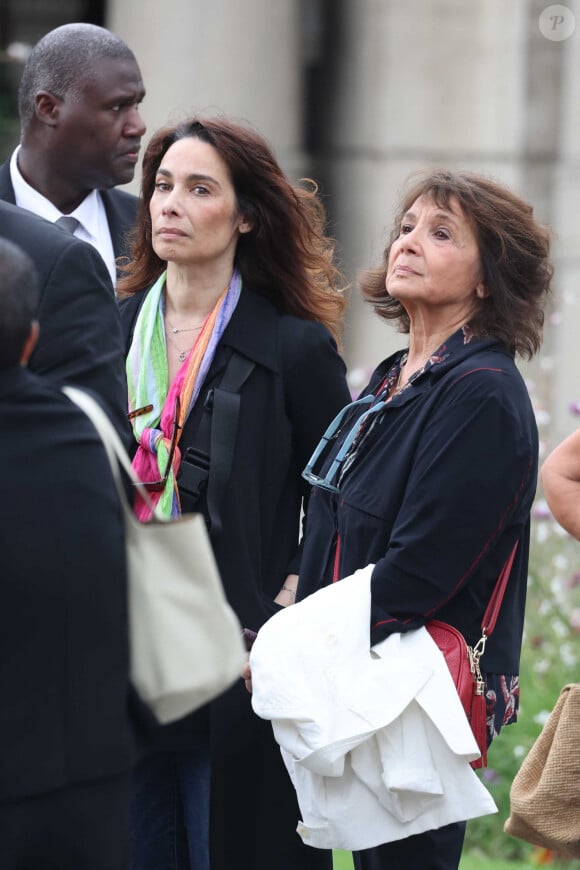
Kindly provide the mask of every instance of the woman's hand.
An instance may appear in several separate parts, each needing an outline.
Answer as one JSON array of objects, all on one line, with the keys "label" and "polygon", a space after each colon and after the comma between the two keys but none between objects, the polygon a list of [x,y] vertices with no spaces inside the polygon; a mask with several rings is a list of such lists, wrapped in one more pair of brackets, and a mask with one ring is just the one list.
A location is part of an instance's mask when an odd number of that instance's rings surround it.
[{"label": "woman's hand", "polygon": [[251,671],[249,659],[244,666],[242,672],[242,678],[244,679],[246,690],[252,695],[252,684]]},{"label": "woman's hand", "polygon": [[298,574],[289,574],[286,578],[279,592],[274,599],[274,602],[284,607],[291,605],[295,603],[296,593],[298,582]]},{"label": "woman's hand", "polygon": [[[281,588],[274,601],[281,606],[285,607],[294,604],[298,582],[298,574],[289,574],[286,578]],[[250,664],[248,659],[242,671],[241,676],[245,683],[245,687],[250,694],[252,693],[252,681]],[[251,645],[247,645],[247,649],[251,649]]]},{"label": "woman's hand", "polygon": [[[298,574],[289,574],[286,578],[279,592],[273,601],[284,607],[294,604],[298,582]],[[252,693],[252,681],[250,664],[248,659],[242,671],[241,676],[245,683],[245,687],[250,694]],[[250,650],[251,646],[247,645]]]}]

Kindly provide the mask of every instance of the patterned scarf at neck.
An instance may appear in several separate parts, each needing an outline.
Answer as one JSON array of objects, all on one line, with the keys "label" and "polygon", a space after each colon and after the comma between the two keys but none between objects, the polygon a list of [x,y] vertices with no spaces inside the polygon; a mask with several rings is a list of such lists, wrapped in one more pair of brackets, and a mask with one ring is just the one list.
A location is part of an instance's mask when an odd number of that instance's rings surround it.
[{"label": "patterned scarf at neck", "polygon": [[[128,384],[129,412],[152,405],[152,410],[133,417],[131,421],[135,438],[139,446],[133,461],[134,470],[145,483],[163,480],[168,464],[172,440],[175,434],[175,452],[165,485],[158,491],[150,491],[151,499],[157,506],[157,513],[166,518],[179,516],[181,512],[176,477],[181,457],[178,445],[183,425],[193,407],[214,357],[216,348],[238,302],[242,286],[240,274],[235,270],[230,282],[205,320],[194,345],[171,385],[169,381],[164,322],[164,290],[167,272],[163,273],[147,294],[137,319],[132,343],[126,362]],[[134,511],[141,522],[150,519],[152,513],[142,500],[137,497]],[[179,409],[176,428],[176,408]]]}]

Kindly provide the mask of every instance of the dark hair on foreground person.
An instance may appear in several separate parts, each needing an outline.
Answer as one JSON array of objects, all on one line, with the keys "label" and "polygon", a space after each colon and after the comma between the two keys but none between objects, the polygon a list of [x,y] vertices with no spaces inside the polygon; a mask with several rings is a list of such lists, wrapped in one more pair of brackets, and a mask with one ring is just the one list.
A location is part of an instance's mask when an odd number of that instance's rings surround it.
[{"label": "dark hair on foreground person", "polygon": [[28,255],[16,245],[0,237],[0,370],[19,364],[24,345],[29,335],[38,305],[39,297],[39,283],[35,267]]},{"label": "dark hair on foreground person", "polygon": [[473,332],[481,336],[493,337],[520,356],[530,359],[540,348],[543,328],[545,297],[550,285],[553,269],[549,259],[550,231],[535,220],[532,207],[509,189],[484,176],[464,171],[435,170],[421,173],[405,190],[380,266],[365,272],[360,281],[363,297],[372,304],[377,314],[384,319],[398,321],[400,332],[408,333],[410,326],[409,317],[401,302],[391,297],[385,287],[388,260],[392,244],[399,235],[402,220],[414,202],[420,197],[425,197],[441,207],[448,208],[451,200],[455,199],[471,226],[477,240],[483,272],[483,280],[490,294],[478,301],[478,308],[470,322]]},{"label": "dark hair on foreground person", "polygon": [[118,288],[119,294],[133,294],[154,283],[165,268],[165,261],[159,258],[151,246],[151,220],[149,205],[155,186],[156,173],[165,154],[172,145],[182,139],[197,138],[211,145],[227,165],[235,192],[239,211],[253,223],[253,229],[241,237],[237,246],[235,263],[244,283],[271,301],[281,310],[299,317],[322,322],[336,339],[346,302],[345,296],[336,291],[344,289],[343,278],[333,262],[334,244],[324,232],[326,216],[314,184],[312,190],[292,185],[277,162],[267,141],[252,128],[222,117],[207,119],[196,118],[175,126],[162,128],[152,136],[143,159],[140,208],[133,238],[133,262],[126,267]]},{"label": "dark hair on foreground person", "polygon": [[[129,683],[126,566],[123,520],[106,453],[90,419],[63,394],[56,380],[29,364],[39,332],[37,312],[45,303],[45,284],[58,280],[76,255],[68,256],[69,247],[90,248],[30,213],[1,203],[6,229],[20,235],[32,256],[12,242],[0,237],[0,447],[4,504],[1,516],[3,606],[0,611],[0,684],[5,703],[0,721],[0,865],[3,870],[49,867],[65,870],[99,870],[128,867],[129,801],[130,773],[145,733],[141,727],[151,718]],[[48,333],[63,343],[69,339],[66,329],[52,331]]]}]

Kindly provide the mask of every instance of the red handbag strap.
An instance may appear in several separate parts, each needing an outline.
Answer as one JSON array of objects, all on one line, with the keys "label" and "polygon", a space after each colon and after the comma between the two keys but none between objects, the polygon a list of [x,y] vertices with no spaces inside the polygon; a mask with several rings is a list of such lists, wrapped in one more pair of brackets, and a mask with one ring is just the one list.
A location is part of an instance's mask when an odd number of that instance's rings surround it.
[{"label": "red handbag strap", "polygon": [[501,605],[514,560],[518,545],[518,541],[516,541],[510,554],[504,565],[493,590],[490,600],[485,612],[482,623],[482,631],[488,638],[494,630]]}]

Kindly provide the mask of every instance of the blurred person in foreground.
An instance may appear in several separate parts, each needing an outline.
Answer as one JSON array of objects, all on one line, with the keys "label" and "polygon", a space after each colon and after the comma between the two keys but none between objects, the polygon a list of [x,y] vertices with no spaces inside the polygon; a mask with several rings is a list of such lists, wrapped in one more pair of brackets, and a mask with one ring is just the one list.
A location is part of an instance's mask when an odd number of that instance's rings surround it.
[{"label": "blurred person in foreground", "polygon": [[[362,396],[369,395],[368,405],[348,405],[333,425],[329,448],[306,476],[315,485],[310,498],[297,599],[372,563],[370,644],[374,645],[393,633],[414,630],[435,617],[457,627],[470,645],[479,641],[483,614],[498,576],[517,541],[517,550],[497,624],[481,662],[486,694],[488,741],[517,717],[519,694],[518,672],[524,616],[529,545],[530,512],[537,482],[538,445],[536,423],[526,387],[514,361],[515,355],[530,357],[540,348],[544,309],[551,277],[548,232],[534,220],[531,207],[502,185],[468,172],[433,171],[412,180],[405,194],[380,266],[362,275],[362,293],[378,314],[408,335],[408,345],[379,364]],[[356,870],[451,870],[458,867],[465,831],[464,821],[353,854]],[[331,462],[348,438],[345,460],[330,472]]]},{"label": "blurred person in foreground", "polygon": [[126,234],[134,225],[138,198],[114,187],[132,182],[138,160],[141,139],[146,130],[139,107],[146,94],[136,57],[123,40],[105,28],[86,23],[69,23],[56,28],[43,36],[33,48],[25,64],[20,81],[18,102],[22,139],[9,160],[0,167],[0,198],[40,215],[94,246],[102,256],[114,286],[116,282],[116,258],[126,256]]},{"label": "blurred person in foreground", "polygon": [[105,450],[89,419],[54,385],[26,368],[38,335],[38,281],[31,259],[15,244],[0,238],[0,448],[3,494],[0,522],[1,533],[0,686],[3,698],[0,725],[0,862],[2,870],[126,870],[128,856],[130,766],[134,759],[135,735],[128,672],[128,645],[125,556],[122,515]]},{"label": "blurred person in foreground", "polygon": [[580,540],[580,429],[565,438],[548,456],[541,467],[541,479],[546,500],[555,519],[575,540]]},{"label": "blurred person in foreground", "polygon": [[[309,490],[300,472],[329,421],[349,399],[344,366],[335,344],[345,304],[341,277],[333,263],[333,244],[324,232],[324,208],[312,189],[289,183],[266,141],[255,130],[222,117],[194,118],[154,133],[144,156],[140,208],[131,261],[119,285],[121,316],[126,338],[129,404],[136,444],[134,468],[150,487],[162,513],[171,518],[189,510],[205,514],[226,594],[244,627],[255,632],[280,606],[293,604],[300,561],[300,513]],[[132,810],[132,870],[180,868],[226,870],[237,866],[257,870],[331,867],[329,855],[305,848],[296,833],[297,802],[268,723],[254,716],[242,681],[211,704],[177,723],[162,728],[154,751],[139,766],[135,774]],[[140,503],[137,515],[147,520],[148,510]],[[208,838],[211,776],[211,834]]]}]

